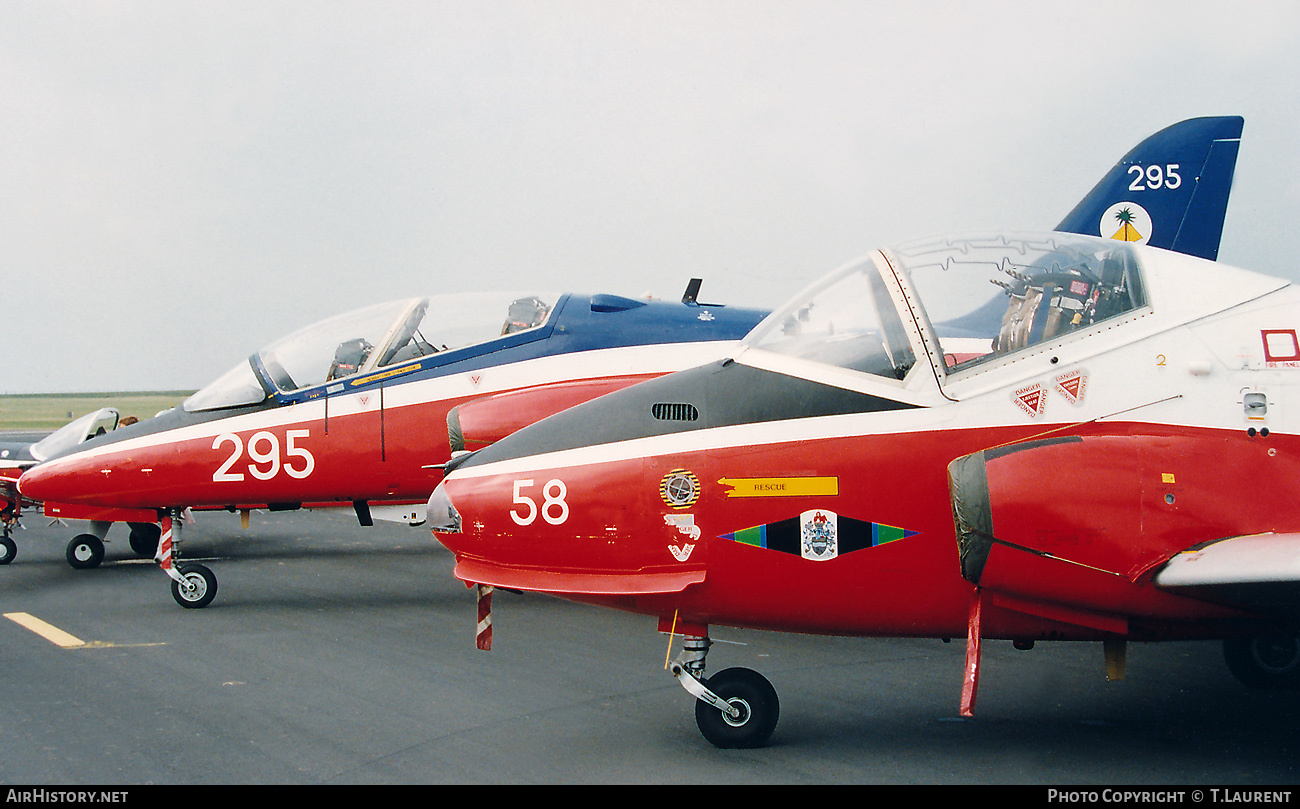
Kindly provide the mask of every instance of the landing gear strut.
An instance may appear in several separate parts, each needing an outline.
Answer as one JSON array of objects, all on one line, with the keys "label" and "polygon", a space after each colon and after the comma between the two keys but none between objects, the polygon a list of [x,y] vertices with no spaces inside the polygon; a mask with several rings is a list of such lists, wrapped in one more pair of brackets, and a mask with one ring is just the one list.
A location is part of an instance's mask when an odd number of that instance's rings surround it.
[{"label": "landing gear strut", "polygon": [[706,739],[719,748],[756,748],[766,744],[776,726],[779,716],[779,701],[775,690],[765,676],[746,668],[728,668],[707,679],[703,677],[706,655],[711,642],[708,637],[687,637],[683,643],[683,653],[669,667],[682,686],[697,699],[695,710],[697,726]]},{"label": "landing gear strut", "polygon": [[163,570],[172,580],[172,592],[174,600],[182,607],[194,609],[207,606],[215,597],[217,590],[217,579],[210,569],[198,563],[183,563],[179,561],[182,519],[167,512],[162,519],[161,534],[155,559]]}]

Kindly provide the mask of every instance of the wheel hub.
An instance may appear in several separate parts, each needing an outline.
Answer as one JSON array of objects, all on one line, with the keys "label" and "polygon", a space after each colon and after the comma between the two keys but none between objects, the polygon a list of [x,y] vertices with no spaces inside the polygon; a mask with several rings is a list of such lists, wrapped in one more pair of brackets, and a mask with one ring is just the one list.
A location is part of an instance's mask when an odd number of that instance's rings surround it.
[{"label": "wheel hub", "polygon": [[727,704],[736,709],[735,715],[730,715],[725,712],[721,714],[724,721],[729,725],[733,727],[743,727],[750,719],[752,714],[750,706],[748,702],[740,698],[727,699]]}]

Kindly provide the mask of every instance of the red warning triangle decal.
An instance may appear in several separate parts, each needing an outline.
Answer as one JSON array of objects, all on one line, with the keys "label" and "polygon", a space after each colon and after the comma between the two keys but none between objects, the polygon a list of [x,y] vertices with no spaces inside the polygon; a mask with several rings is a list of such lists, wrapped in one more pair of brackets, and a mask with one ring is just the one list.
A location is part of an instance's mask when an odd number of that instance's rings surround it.
[{"label": "red warning triangle decal", "polygon": [[1074,371],[1056,378],[1056,389],[1068,400],[1073,404],[1079,404],[1083,399],[1085,394],[1087,379],[1086,375],[1081,371]]},{"label": "red warning triangle decal", "polygon": [[1038,383],[1015,391],[1012,399],[1029,415],[1035,417],[1043,413],[1045,404],[1045,392]]}]

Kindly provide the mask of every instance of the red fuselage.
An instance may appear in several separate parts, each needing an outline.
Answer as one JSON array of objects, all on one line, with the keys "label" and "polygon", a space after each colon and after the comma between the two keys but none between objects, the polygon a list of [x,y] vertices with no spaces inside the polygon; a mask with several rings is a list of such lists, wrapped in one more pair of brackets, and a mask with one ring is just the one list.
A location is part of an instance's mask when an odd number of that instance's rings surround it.
[{"label": "red fuselage", "polygon": [[[546,591],[570,598],[686,622],[832,634],[952,637],[964,635],[975,585],[962,577],[951,507],[947,464],[954,458],[993,446],[1032,439],[1050,426],[867,435],[721,447],[505,472],[449,478],[443,488],[464,519],[463,533],[438,535],[458,555],[458,576],[478,582]],[[1146,574],[1200,537],[1300,528],[1296,512],[1297,448],[1294,438],[1270,442],[1213,430],[1185,432],[1123,424],[1074,430],[1088,442],[1113,442],[1081,463],[1061,469],[1073,449],[1001,472],[990,465],[990,486],[1033,493],[994,505],[994,521],[1003,544],[993,548],[982,585],[997,596],[984,616],[983,635],[1016,639],[1199,636],[1220,619],[1242,618],[1243,613],[1155,589]],[[843,537],[846,518],[876,527],[877,543],[822,561],[746,542],[799,515],[820,509],[838,516]],[[697,499],[675,508],[660,491],[679,469],[697,480]],[[820,480],[807,495],[797,493],[807,480]],[[1054,554],[1050,559],[1013,546]]]},{"label": "red fuselage", "polygon": [[1284,282],[1166,253],[1096,239],[980,237],[927,240],[880,252],[834,272],[768,319],[732,358],[633,386],[531,425],[453,466],[428,505],[429,523],[458,557],[457,575],[466,581],[545,592],[687,622],[848,635],[963,636],[978,622],[982,636],[1019,639],[1219,637],[1280,626],[1289,612],[1261,608],[1259,598],[1291,579],[1241,555],[1210,575],[1159,583],[1171,562],[1210,542],[1268,533],[1280,564],[1300,538],[1300,425],[1289,408],[1300,363],[1296,295]]}]

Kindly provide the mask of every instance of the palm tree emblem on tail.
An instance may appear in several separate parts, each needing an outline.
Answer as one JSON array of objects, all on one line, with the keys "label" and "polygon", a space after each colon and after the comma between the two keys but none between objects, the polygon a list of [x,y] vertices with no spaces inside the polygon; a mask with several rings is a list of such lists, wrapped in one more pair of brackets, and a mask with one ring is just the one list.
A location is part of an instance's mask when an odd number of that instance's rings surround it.
[{"label": "palm tree emblem on tail", "polygon": [[1130,208],[1126,207],[1121,209],[1114,214],[1115,219],[1120,223],[1120,227],[1111,238],[1117,240],[1132,242],[1142,241],[1144,237],[1138,231],[1134,225],[1135,216],[1133,212]]}]

